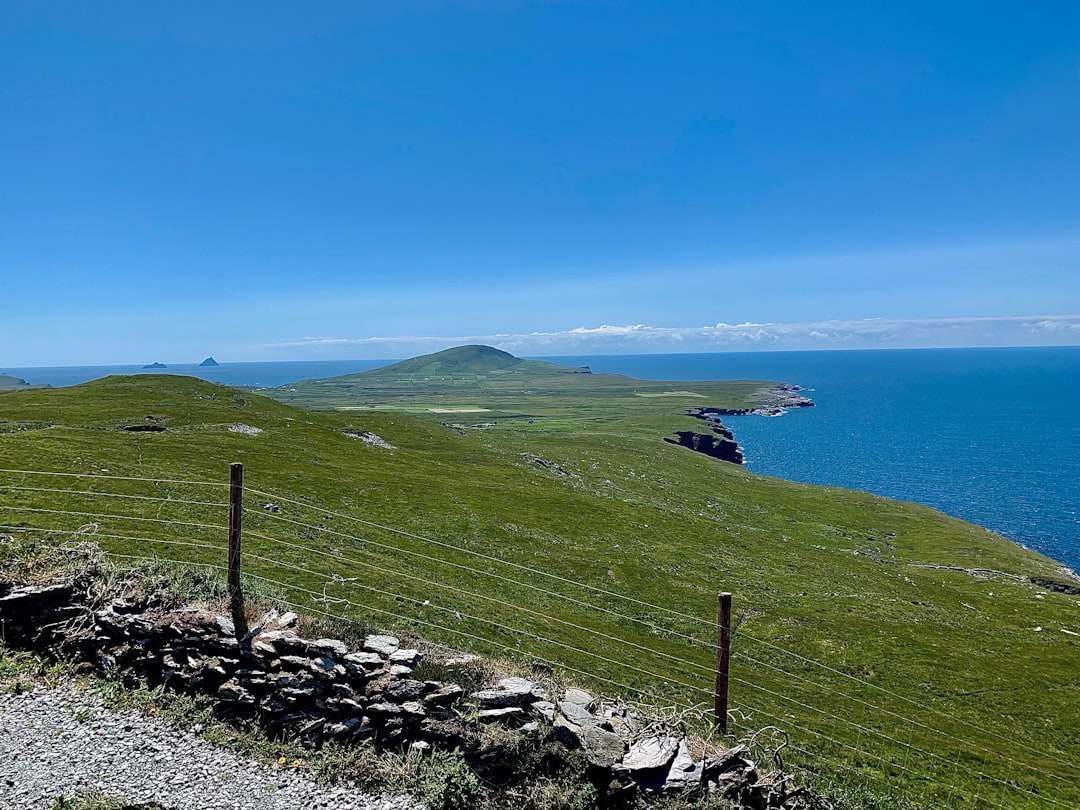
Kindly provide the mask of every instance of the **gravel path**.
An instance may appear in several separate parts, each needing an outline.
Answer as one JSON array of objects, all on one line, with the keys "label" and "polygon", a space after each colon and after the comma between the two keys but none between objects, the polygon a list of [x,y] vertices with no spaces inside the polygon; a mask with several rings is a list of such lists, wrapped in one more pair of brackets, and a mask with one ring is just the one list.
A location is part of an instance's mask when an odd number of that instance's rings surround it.
[{"label": "gravel path", "polygon": [[94,791],[135,802],[155,801],[177,810],[203,810],[230,808],[237,810],[316,810],[408,810],[417,806],[409,800],[365,795],[344,788],[324,789],[290,769],[276,770],[239,758],[188,733],[182,733],[136,712],[114,713],[104,708],[99,697],[66,685],[56,689],[42,689],[17,695],[0,695],[0,807],[26,810],[50,807],[57,796],[69,798]]}]

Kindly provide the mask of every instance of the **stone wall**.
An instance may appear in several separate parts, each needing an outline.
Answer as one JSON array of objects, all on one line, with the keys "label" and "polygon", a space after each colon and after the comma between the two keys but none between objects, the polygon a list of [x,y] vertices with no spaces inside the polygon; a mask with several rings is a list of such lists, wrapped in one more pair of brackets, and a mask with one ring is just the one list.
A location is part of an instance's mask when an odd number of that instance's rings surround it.
[{"label": "stone wall", "polygon": [[537,681],[514,677],[502,679],[487,688],[469,691],[456,683],[413,677],[425,654],[386,634],[368,635],[358,650],[334,638],[305,639],[298,634],[298,615],[269,613],[245,633],[238,633],[230,617],[197,606],[164,612],[133,598],[117,599],[101,609],[91,609],[85,594],[69,583],[35,586],[0,583],[0,626],[7,644],[81,662],[84,667],[118,676],[130,685],[163,685],[184,692],[213,696],[219,715],[257,719],[269,733],[298,737],[315,748],[327,742],[474,751],[484,738],[475,730],[485,724],[500,724],[510,732],[540,736],[567,749],[582,750],[594,782],[615,794],[655,794],[693,789],[722,794],[740,807],[810,807],[808,795],[779,773],[761,773],[742,748],[708,747],[688,737],[676,724],[644,724],[630,707],[573,687],[554,695]]}]

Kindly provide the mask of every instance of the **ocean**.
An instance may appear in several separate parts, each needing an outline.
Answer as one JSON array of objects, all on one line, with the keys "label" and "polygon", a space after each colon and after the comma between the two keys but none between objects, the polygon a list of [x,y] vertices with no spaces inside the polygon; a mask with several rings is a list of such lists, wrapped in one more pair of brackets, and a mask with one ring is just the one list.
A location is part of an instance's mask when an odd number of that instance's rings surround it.
[{"label": "ocean", "polygon": [[[1080,347],[923,350],[888,350],[539,357],[573,366],[588,365],[594,370],[662,380],[761,379],[794,383],[804,387],[817,406],[795,410],[780,417],[743,416],[723,418],[745,452],[748,468],[756,473],[810,483],[845,487],[924,504],[981,525],[1080,571]],[[304,361],[271,363],[224,363],[218,366],[172,365],[165,372],[187,374],[232,385],[276,386],[297,380],[363,371],[392,361]],[[35,384],[70,385],[111,374],[151,372],[131,365],[89,367],[0,369]]]}]

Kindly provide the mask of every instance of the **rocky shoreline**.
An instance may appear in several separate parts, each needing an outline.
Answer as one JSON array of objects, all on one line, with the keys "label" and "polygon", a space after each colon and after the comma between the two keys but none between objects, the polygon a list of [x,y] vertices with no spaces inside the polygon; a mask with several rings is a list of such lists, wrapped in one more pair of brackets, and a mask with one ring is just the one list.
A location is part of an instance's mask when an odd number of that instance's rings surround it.
[{"label": "rocky shoreline", "polygon": [[709,406],[688,408],[684,414],[708,422],[712,428],[709,433],[690,431],[676,431],[675,438],[665,437],[666,442],[676,444],[720,460],[741,465],[744,461],[744,455],[731,430],[720,421],[719,416],[759,415],[773,417],[780,416],[794,408],[814,407],[813,401],[799,393],[804,390],[799,385],[781,383],[759,391],[762,404],[749,408],[721,408]]},{"label": "rocky shoreline", "polygon": [[735,408],[699,407],[687,409],[686,414],[701,419],[710,419],[720,416],[760,415],[772,417],[781,416],[789,410],[797,408],[813,407],[816,403],[799,393],[805,389],[797,385],[786,383],[781,383],[760,391],[761,404],[750,408]]}]

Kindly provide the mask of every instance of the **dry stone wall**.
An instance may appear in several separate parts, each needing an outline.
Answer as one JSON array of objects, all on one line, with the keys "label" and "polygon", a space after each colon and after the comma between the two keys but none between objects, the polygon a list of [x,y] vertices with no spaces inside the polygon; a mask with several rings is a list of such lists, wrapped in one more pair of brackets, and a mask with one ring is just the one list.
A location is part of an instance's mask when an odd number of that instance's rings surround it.
[{"label": "dry stone wall", "polygon": [[474,730],[484,724],[498,724],[516,733],[541,735],[567,749],[581,749],[594,782],[617,794],[706,790],[730,798],[736,807],[810,808],[809,795],[778,773],[762,773],[741,748],[712,750],[708,757],[676,727],[644,726],[631,708],[574,687],[553,696],[542,684],[525,678],[505,678],[487,688],[470,691],[455,683],[413,677],[425,653],[402,646],[398,638],[382,634],[368,635],[358,650],[334,638],[305,639],[298,634],[298,615],[270,612],[246,632],[238,632],[231,618],[198,606],[165,612],[152,610],[145,602],[127,597],[93,611],[73,585],[26,586],[0,583],[0,627],[8,644],[73,659],[102,672],[115,674],[130,685],[149,684],[215,697],[220,715],[257,719],[271,733],[298,737],[315,748],[327,742],[418,748],[470,749],[483,737]]}]

